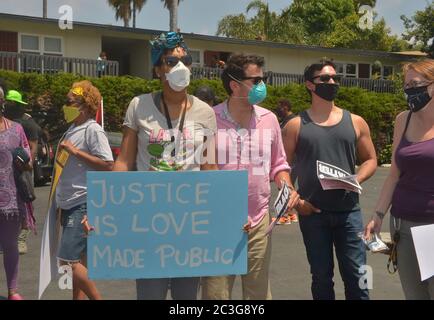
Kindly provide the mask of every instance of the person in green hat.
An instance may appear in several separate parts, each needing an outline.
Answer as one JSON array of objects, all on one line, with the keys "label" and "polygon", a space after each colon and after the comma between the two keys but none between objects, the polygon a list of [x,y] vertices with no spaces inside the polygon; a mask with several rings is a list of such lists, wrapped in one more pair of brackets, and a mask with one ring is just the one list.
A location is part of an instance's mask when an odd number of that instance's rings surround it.
[{"label": "person in green hat", "polygon": [[23,105],[28,105],[28,103],[27,103],[22,100],[22,96],[18,91],[14,90],[9,90],[7,94],[6,99],[8,101],[13,101]]},{"label": "person in green hat", "polygon": [[[8,90],[6,97],[4,113],[5,117],[12,121],[19,123],[23,128],[30,146],[32,164],[34,161],[37,153],[38,141],[42,130],[38,124],[34,121],[30,115],[25,112],[27,104],[23,99],[21,93],[15,90]],[[27,211],[27,218],[23,224],[18,240],[18,248],[20,254],[25,254],[28,252],[27,243],[27,239],[30,232],[29,227],[34,224],[33,208],[30,204],[26,205]]]}]

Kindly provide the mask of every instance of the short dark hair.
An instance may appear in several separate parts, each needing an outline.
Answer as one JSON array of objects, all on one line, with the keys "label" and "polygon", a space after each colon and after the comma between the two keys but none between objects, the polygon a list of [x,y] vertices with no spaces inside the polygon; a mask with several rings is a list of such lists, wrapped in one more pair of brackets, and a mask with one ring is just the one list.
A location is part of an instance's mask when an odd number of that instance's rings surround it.
[{"label": "short dark hair", "polygon": [[328,60],[323,60],[319,63],[315,63],[305,68],[304,75],[305,81],[308,81],[313,82],[314,79],[313,79],[315,72],[320,71],[325,67],[328,66],[330,66],[336,69],[336,66],[332,61]]},{"label": "short dark hair", "polygon": [[211,87],[207,86],[200,86],[195,90],[194,95],[195,96],[201,100],[207,102],[212,101],[213,105],[215,101],[215,95],[214,91]]},{"label": "short dark hair", "polygon": [[235,54],[231,55],[227,62],[224,70],[221,77],[224,87],[229,96],[232,94],[232,90],[230,87],[230,81],[234,81],[233,77],[238,80],[242,80],[245,76],[245,70],[248,66],[248,65],[252,64],[256,65],[261,68],[264,66],[265,62],[263,57],[256,55]]},{"label": "short dark hair", "polygon": [[286,106],[288,109],[288,111],[291,111],[292,107],[292,106],[289,100],[285,99],[280,99],[278,103],[279,103],[279,106]]}]

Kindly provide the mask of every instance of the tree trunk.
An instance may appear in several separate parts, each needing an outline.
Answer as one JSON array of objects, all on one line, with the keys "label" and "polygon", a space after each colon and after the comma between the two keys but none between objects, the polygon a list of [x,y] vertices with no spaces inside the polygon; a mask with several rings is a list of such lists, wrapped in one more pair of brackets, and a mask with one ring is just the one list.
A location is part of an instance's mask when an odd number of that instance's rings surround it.
[{"label": "tree trunk", "polygon": [[47,0],[43,0],[43,18],[47,18]]},{"label": "tree trunk", "polygon": [[133,5],[133,10],[132,8],[133,14],[133,28],[136,28],[136,3],[134,0],[132,1]]},{"label": "tree trunk", "polygon": [[169,8],[170,16],[170,31],[178,32],[178,0],[171,0],[171,3]]}]

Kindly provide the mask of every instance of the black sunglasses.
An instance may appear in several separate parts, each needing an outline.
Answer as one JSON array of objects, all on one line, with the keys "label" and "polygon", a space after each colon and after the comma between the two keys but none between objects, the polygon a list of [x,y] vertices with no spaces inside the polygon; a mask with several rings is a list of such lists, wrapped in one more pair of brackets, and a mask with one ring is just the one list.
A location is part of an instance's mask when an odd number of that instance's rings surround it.
[{"label": "black sunglasses", "polygon": [[176,66],[179,62],[180,60],[184,65],[189,66],[191,66],[193,62],[192,60],[192,56],[190,55],[186,55],[182,57],[171,56],[167,56],[163,58],[163,64],[164,62],[167,66],[172,67]]},{"label": "black sunglasses", "polygon": [[321,75],[313,77],[313,79],[317,79],[318,78],[323,82],[329,82],[331,78],[334,82],[339,83],[341,81],[342,77],[338,75],[334,75],[324,74],[325,75]]},{"label": "black sunglasses", "polygon": [[72,106],[75,105],[82,106],[80,105],[84,102],[80,99],[74,100],[75,99],[66,98],[64,102],[64,105],[68,106]]},{"label": "black sunglasses", "polygon": [[253,83],[256,85],[263,81],[265,84],[267,80],[267,76],[263,76],[263,77],[258,76],[256,77],[242,77],[241,80],[253,80]]}]

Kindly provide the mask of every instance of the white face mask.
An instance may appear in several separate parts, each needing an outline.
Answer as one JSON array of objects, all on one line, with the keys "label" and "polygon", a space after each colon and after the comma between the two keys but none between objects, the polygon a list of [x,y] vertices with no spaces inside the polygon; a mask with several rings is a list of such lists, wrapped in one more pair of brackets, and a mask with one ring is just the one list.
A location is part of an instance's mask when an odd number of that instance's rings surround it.
[{"label": "white face mask", "polygon": [[169,73],[166,73],[165,75],[170,87],[175,91],[179,92],[185,89],[190,83],[190,79],[191,73],[189,69],[180,61],[179,61],[177,65],[172,68]]}]

